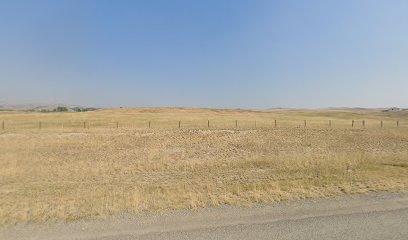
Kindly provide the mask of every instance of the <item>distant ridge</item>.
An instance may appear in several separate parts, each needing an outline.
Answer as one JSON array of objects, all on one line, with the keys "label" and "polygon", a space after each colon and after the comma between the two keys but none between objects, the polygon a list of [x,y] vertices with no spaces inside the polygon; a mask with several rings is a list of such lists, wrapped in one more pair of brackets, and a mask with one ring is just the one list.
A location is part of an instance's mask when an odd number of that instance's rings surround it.
[{"label": "distant ridge", "polygon": [[384,108],[370,108],[354,107],[356,108],[348,107],[334,107],[330,108],[324,108],[320,110],[329,110],[346,111],[377,111],[390,112],[407,111],[408,111],[408,109],[400,108],[396,107]]},{"label": "distant ridge", "polygon": [[0,103],[0,110],[5,111],[7,110],[12,111],[53,111],[59,108],[66,108],[67,111],[87,111],[96,110],[100,108],[89,107],[86,107],[78,105],[60,104],[12,104]]},{"label": "distant ridge", "polygon": [[[67,104],[43,104],[39,103],[21,104],[11,104],[0,102],[0,111],[53,111],[59,108],[65,108],[69,111],[75,112],[86,111],[90,111],[97,110],[103,108],[98,108],[86,106]],[[318,111],[345,111],[368,112],[404,112],[408,111],[408,108],[391,107],[387,108],[374,108],[352,107],[339,107],[317,108],[292,108],[276,107],[271,108],[261,109],[243,109],[239,108],[233,109],[221,109],[224,110],[253,111],[301,111],[305,110]],[[161,108],[163,107],[148,107],[145,109],[154,109]],[[215,108],[208,108],[206,109],[219,110]],[[167,107],[170,108],[181,108],[179,107]],[[182,106],[181,109],[185,109]]]}]

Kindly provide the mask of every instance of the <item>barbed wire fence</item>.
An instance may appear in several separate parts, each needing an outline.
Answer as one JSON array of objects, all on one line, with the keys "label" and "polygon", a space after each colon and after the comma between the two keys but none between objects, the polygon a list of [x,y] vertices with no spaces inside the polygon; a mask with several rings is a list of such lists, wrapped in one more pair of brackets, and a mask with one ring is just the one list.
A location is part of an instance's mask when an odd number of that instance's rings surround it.
[{"label": "barbed wire fence", "polygon": [[97,129],[119,129],[123,128],[146,129],[225,129],[245,130],[250,129],[266,129],[289,128],[327,128],[325,129],[336,128],[364,129],[367,128],[408,128],[408,121],[394,120],[331,120],[280,120],[276,119],[268,121],[264,120],[220,120],[216,119],[194,120],[176,120],[172,119],[168,120],[109,120],[111,121],[94,119],[93,120],[73,121],[25,121],[1,120],[1,131],[26,130],[36,130],[54,129],[67,130],[74,129],[78,130]]}]

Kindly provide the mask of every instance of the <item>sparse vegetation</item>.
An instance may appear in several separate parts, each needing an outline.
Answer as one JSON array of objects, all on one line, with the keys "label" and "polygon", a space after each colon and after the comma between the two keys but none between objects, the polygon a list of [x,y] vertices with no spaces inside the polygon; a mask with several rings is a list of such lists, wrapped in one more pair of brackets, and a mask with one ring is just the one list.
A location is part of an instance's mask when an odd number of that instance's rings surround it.
[{"label": "sparse vegetation", "polygon": [[[61,220],[74,220],[100,218],[124,212],[137,214],[146,211],[163,211],[172,209],[206,207],[226,204],[247,205],[294,199],[327,197],[341,194],[360,193],[372,191],[406,191],[408,187],[408,129],[392,127],[381,129],[377,126],[355,128],[316,126],[308,128],[286,127],[274,128],[269,125],[258,129],[221,129],[223,121],[229,123],[234,119],[249,123],[258,118],[270,123],[272,119],[311,119],[325,123],[329,119],[348,121],[349,117],[375,120],[385,119],[391,122],[400,117],[379,112],[369,113],[341,112],[298,112],[284,111],[270,112],[185,109],[148,109],[136,110],[120,109],[83,113],[48,113],[43,121],[67,122],[73,119],[92,119],[95,123],[104,122],[113,116],[123,123],[135,121],[142,123],[149,119],[162,124],[153,129],[132,128],[124,123],[120,128],[96,126],[89,129],[52,127],[33,130],[29,128],[0,131],[0,224],[12,224],[22,222],[34,223]],[[205,120],[202,129],[163,129],[165,119],[198,122],[204,115],[213,120],[215,127],[206,130]],[[37,116],[42,116],[35,113],[3,113],[0,116],[12,121],[27,122]]]},{"label": "sparse vegetation", "polygon": [[65,107],[58,106],[58,107],[53,110],[53,111],[58,112],[66,112],[69,110],[67,109],[69,108]]}]

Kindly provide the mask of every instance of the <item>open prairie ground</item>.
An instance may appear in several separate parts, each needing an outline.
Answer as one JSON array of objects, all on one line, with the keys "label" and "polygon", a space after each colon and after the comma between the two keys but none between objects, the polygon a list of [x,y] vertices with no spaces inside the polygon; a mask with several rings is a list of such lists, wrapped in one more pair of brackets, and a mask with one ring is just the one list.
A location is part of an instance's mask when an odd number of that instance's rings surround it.
[{"label": "open prairie ground", "polygon": [[404,112],[325,110],[282,110],[260,111],[198,109],[166,109],[115,109],[81,113],[0,112],[0,121],[5,123],[4,129],[0,128],[0,224],[35,223],[103,218],[118,214],[132,214],[223,205],[245,205],[308,198],[322,198],[344,194],[361,193],[376,191],[408,191],[408,114]]}]

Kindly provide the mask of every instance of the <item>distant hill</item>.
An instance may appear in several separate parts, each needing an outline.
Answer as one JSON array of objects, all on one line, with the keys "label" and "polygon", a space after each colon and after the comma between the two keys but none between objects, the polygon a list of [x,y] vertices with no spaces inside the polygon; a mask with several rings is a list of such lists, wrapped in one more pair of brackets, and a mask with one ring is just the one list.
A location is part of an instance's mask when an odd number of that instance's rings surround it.
[{"label": "distant hill", "polygon": [[393,108],[384,109],[383,112],[395,112],[408,111],[408,109],[404,109],[395,107],[391,107]]},{"label": "distant hill", "polygon": [[99,108],[90,107],[86,107],[77,105],[59,104],[10,104],[0,103],[0,110],[3,111],[9,110],[10,111],[28,111],[49,112],[57,111],[61,112],[66,111],[72,112],[76,112],[91,111],[98,110]]},{"label": "distant hill", "polygon": [[353,108],[342,107],[338,108],[326,108],[321,110],[327,110],[344,111],[349,111],[366,112],[395,112],[404,111],[408,111],[408,109],[399,108],[395,107],[387,108],[365,108],[357,107]]}]

